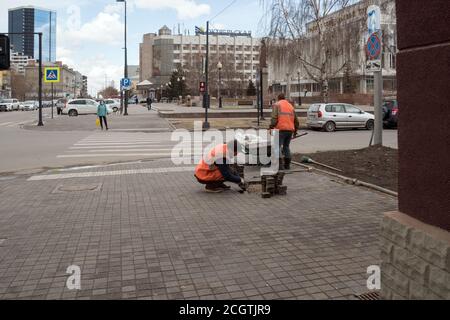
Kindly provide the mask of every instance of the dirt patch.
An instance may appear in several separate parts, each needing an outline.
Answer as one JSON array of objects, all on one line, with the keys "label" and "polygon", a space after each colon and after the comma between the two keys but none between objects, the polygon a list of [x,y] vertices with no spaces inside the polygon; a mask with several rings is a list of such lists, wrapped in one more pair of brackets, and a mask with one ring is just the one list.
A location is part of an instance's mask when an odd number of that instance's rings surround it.
[{"label": "dirt patch", "polygon": [[[301,161],[302,156],[307,156],[318,162],[343,170],[343,173],[335,172],[339,174],[383,187],[393,191],[398,191],[398,150],[384,147],[373,147],[364,149],[349,151],[342,151],[324,152],[307,155],[294,155],[295,161]],[[316,165],[310,164],[311,166],[334,172]]]},{"label": "dirt patch", "polygon": [[[223,118],[225,119],[217,118],[213,118],[208,120],[212,129],[222,130],[231,129],[248,129],[257,127],[257,120],[253,118]],[[168,119],[171,125],[178,129],[194,130],[194,122],[198,121],[202,122],[202,119]],[[260,128],[269,128],[270,124],[270,118],[266,118],[265,120],[260,122]],[[299,118],[301,128],[306,128],[306,118]]]}]

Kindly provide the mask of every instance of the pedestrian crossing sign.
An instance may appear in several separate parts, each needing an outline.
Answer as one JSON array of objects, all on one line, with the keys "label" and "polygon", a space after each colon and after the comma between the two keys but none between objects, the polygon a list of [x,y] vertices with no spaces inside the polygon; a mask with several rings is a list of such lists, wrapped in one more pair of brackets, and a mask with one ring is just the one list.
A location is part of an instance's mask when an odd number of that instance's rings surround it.
[{"label": "pedestrian crossing sign", "polygon": [[44,73],[44,82],[47,83],[59,83],[60,81],[60,68],[58,67],[46,67]]}]

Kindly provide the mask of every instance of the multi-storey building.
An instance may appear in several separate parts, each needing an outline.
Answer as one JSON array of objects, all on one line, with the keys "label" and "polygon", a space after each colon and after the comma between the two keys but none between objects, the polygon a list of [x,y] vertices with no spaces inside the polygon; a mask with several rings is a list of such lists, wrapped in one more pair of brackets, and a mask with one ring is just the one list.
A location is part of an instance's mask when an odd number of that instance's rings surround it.
[{"label": "multi-storey building", "polygon": [[[53,83],[53,96],[56,98],[72,98],[81,96],[85,89],[87,93],[87,79],[81,74],[61,62],[58,61],[54,63],[44,63],[43,67],[60,67],[60,83]],[[25,68],[25,81],[27,89],[26,95],[27,99],[35,99],[38,95],[38,76],[39,72],[38,63],[35,61],[31,61]],[[43,82],[43,96],[47,99],[51,97],[51,84]]]},{"label": "multi-storey building", "polygon": [[[383,38],[383,51],[382,63],[385,94],[396,93],[396,41],[397,37],[396,28],[395,0],[362,0],[356,4],[347,7],[330,15],[322,21],[323,30],[328,31],[330,41],[335,41],[335,49],[330,56],[331,62],[327,71],[331,74],[340,69],[347,62],[349,68],[343,68],[327,83],[331,94],[337,94],[344,93],[345,82],[350,78],[354,87],[354,93],[367,94],[373,93],[374,85],[373,73],[366,71],[366,42],[368,37],[367,24],[367,9],[370,4],[380,4],[382,14],[381,23]],[[287,59],[283,57],[271,55],[269,59],[269,85],[275,93],[283,91],[295,100],[299,95],[316,96],[322,94],[320,84],[311,79],[303,66],[298,59]],[[303,48],[302,53],[306,61],[312,61],[321,54],[316,23],[307,24],[305,38],[300,44]],[[351,30],[355,35],[352,43],[342,35],[342,29]],[[342,27],[337,28],[337,20]]]},{"label": "multi-storey building", "polygon": [[8,69],[7,71],[0,71],[0,99],[11,98],[11,73]]},{"label": "multi-storey building", "polygon": [[[140,45],[140,81],[148,80],[155,84],[156,88],[163,86],[169,82],[174,69],[181,68],[186,74],[187,85],[192,89],[199,87],[197,81],[202,80],[206,50],[206,35],[202,30],[198,29],[195,35],[180,34],[174,35],[168,27],[164,26],[159,30],[158,34],[148,33],[143,36],[143,41]],[[218,62],[222,64],[221,75],[224,91],[239,83],[246,87],[249,80],[255,80],[259,66],[260,40],[252,37],[250,32],[239,32],[212,30],[209,37],[210,79],[214,89],[218,80]]]},{"label": "multi-storey building", "polygon": [[14,72],[18,74],[23,75],[25,74],[25,68],[28,64],[30,60],[34,60],[33,59],[20,53],[16,52],[13,50],[11,50],[10,58],[11,64],[11,68]]},{"label": "multi-storey building", "polygon": [[23,6],[25,7],[20,7],[9,9],[8,30],[13,50],[23,55],[31,57],[37,60],[40,59],[39,54],[39,45],[38,36],[32,33],[42,33],[42,62],[54,62],[56,59],[56,12],[51,10],[43,9],[32,6]]}]

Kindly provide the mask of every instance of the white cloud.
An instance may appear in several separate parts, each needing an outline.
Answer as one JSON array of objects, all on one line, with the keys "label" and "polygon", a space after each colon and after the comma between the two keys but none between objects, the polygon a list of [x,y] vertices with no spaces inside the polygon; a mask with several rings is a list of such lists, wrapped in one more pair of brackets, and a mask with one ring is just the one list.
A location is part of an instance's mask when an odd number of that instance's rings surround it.
[{"label": "white cloud", "polygon": [[146,9],[152,9],[156,10],[163,9],[172,9],[177,11],[177,17],[181,20],[194,19],[204,15],[210,14],[211,8],[209,4],[198,3],[194,0],[167,0],[163,1],[159,0],[134,0],[134,4],[137,8]]},{"label": "white cloud", "polygon": [[82,45],[87,42],[90,42],[98,44],[117,46],[121,44],[123,35],[124,26],[119,13],[112,13],[108,7],[109,13],[104,11],[100,12],[93,20],[84,24],[68,23],[71,19],[69,18],[66,24],[62,23],[58,25],[58,42],[60,43],[78,46]]},{"label": "white cloud", "polygon": [[103,54],[98,54],[89,59],[84,60],[80,63],[77,66],[78,71],[87,76],[89,89],[96,92],[100,91],[104,88],[105,84],[105,79],[108,78],[108,84],[112,81],[114,81],[116,86],[117,87],[121,78],[123,77],[123,66],[114,64],[107,60]]}]

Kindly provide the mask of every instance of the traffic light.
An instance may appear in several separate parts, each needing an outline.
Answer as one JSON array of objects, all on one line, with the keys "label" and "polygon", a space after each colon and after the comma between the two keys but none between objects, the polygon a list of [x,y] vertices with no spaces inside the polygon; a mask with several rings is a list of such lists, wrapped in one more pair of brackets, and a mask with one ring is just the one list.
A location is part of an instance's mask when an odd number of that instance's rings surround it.
[{"label": "traffic light", "polygon": [[204,82],[200,82],[199,87],[200,94],[201,93],[205,93],[206,91],[206,83]]},{"label": "traffic light", "polygon": [[9,37],[3,34],[0,34],[0,70],[9,70],[10,68],[10,44]]}]

